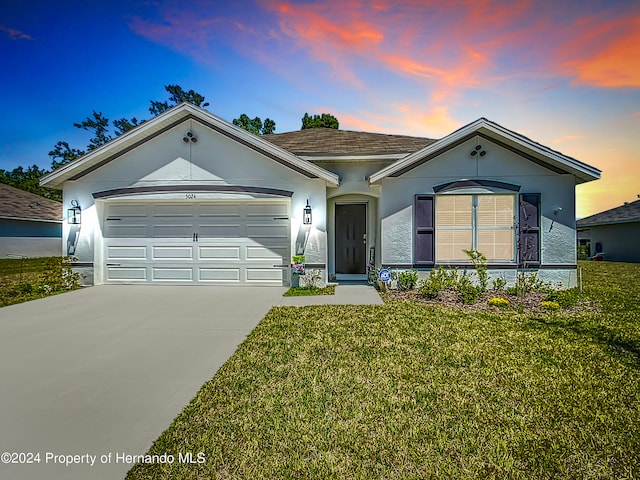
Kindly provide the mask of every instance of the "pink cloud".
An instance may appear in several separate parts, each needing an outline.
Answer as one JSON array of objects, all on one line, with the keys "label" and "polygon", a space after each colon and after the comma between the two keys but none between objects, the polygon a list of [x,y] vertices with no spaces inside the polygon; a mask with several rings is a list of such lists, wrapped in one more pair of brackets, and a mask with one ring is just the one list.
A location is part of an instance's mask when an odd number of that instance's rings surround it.
[{"label": "pink cloud", "polygon": [[19,30],[4,26],[5,25],[0,25],[0,31],[2,31],[8,34],[12,40],[33,40],[33,37]]},{"label": "pink cloud", "polygon": [[581,21],[580,32],[575,40],[567,44],[565,48],[561,50],[560,67],[575,77],[575,83],[607,88],[629,87],[636,88],[640,87],[640,14],[630,15],[603,22],[597,18],[592,18]]}]

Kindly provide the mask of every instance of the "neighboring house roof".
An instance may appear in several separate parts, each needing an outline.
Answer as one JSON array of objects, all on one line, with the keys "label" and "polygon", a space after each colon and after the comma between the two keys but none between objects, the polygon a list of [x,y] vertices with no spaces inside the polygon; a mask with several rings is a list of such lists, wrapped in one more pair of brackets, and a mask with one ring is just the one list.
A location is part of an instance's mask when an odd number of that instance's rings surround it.
[{"label": "neighboring house roof", "polygon": [[369,155],[398,155],[403,156],[421,149],[437,140],[427,138],[397,135],[350,131],[330,128],[312,128],[292,132],[264,135],[262,138],[292,153],[302,156],[326,156],[330,155],[339,156],[355,155],[360,156]]},{"label": "neighboring house roof", "polygon": [[480,118],[422,149],[411,154],[386,167],[370,176],[370,183],[375,183],[389,176],[394,177],[399,176],[476,136],[485,138],[557,173],[569,173],[575,175],[577,183],[582,183],[595,180],[600,178],[601,170],[583,163],[573,158],[551,149],[485,118]]},{"label": "neighboring house roof", "polygon": [[126,133],[99,147],[84,156],[49,173],[41,179],[41,184],[51,188],[59,188],[65,181],[78,179],[183,122],[188,119],[192,119],[206,126],[220,134],[224,135],[247,147],[310,178],[319,178],[334,186],[339,185],[339,179],[337,175],[299,157],[239,127],[229,123],[201,108],[189,103],[182,103],[145,122]]},{"label": "neighboring house roof", "polygon": [[62,222],[62,203],[4,184],[0,183],[0,218],[6,219],[53,222]]},{"label": "neighboring house roof", "polygon": [[623,223],[640,222],[640,200],[637,200],[618,207],[583,218],[577,221],[577,228]]}]

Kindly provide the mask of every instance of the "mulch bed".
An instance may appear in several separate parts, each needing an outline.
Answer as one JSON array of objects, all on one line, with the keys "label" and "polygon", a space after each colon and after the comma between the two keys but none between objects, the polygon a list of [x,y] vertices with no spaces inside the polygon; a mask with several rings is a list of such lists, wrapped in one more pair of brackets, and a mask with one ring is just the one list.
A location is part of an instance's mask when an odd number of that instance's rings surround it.
[{"label": "mulch bed", "polygon": [[[495,290],[489,290],[482,294],[474,304],[465,304],[455,290],[443,290],[436,299],[428,299],[419,294],[419,290],[402,291],[394,289],[379,293],[385,302],[397,300],[413,300],[429,305],[438,305],[468,311],[501,312],[515,311],[521,313],[552,313],[554,310],[544,310],[541,305],[547,294],[538,292],[529,292],[524,295],[508,295],[505,291]],[[595,306],[586,300],[582,300],[570,308],[561,308],[562,311],[571,311],[594,310]],[[508,299],[510,305],[504,308],[489,305],[488,300],[495,297]]]}]

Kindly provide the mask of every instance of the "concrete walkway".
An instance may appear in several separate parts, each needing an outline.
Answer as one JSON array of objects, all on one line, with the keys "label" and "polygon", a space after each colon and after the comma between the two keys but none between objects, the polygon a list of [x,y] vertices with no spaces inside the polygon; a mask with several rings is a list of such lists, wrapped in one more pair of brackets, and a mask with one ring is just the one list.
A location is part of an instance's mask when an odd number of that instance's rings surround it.
[{"label": "concrete walkway", "polygon": [[[283,297],[284,287],[241,287],[141,286],[97,286],[0,309],[0,451],[40,455],[40,464],[0,464],[0,479],[122,479],[133,463],[124,455],[142,455],[229,357],[272,307],[280,305],[359,304],[381,304],[382,300],[371,286],[338,286],[333,296]],[[59,463],[69,459],[75,463],[68,465]]]},{"label": "concrete walkway", "polygon": [[384,303],[374,287],[367,285],[337,285],[334,295],[305,296],[291,297],[284,297],[278,305],[285,306],[298,306],[321,305],[380,305]]}]

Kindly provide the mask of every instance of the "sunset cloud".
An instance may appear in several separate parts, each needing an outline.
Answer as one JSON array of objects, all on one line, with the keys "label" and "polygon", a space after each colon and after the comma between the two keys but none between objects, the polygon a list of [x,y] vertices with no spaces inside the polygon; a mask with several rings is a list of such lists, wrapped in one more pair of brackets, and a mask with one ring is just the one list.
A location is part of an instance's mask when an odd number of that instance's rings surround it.
[{"label": "sunset cloud", "polygon": [[0,31],[4,32],[9,35],[12,40],[34,40],[31,36],[19,30],[1,25],[0,26]]},{"label": "sunset cloud", "polygon": [[607,22],[601,22],[597,19],[586,20],[581,26],[581,31],[587,32],[580,35],[573,41],[569,43],[563,53],[567,58],[564,63],[567,70],[575,75],[575,81],[579,84],[608,88],[640,87],[640,14],[633,16],[620,18]]}]

